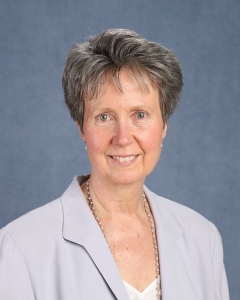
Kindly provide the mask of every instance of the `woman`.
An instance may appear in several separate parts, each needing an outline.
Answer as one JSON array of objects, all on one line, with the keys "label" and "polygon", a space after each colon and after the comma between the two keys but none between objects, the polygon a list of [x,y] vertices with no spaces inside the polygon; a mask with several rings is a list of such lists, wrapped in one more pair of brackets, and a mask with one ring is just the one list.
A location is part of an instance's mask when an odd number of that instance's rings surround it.
[{"label": "woman", "polygon": [[0,299],[49,300],[72,299],[116,299],[125,300],[129,299],[198,300],[229,300],[226,277],[223,262],[221,239],[214,225],[192,210],[156,195],[143,186],[145,179],[151,173],[158,161],[163,141],[166,135],[168,119],[177,105],[182,86],[182,77],[179,63],[172,52],[158,44],[149,41],[130,30],[114,29],[102,32],[85,43],[81,43],[72,48],[66,61],[63,78],[63,84],[66,103],[85,143],[91,165],[91,174],[87,176],[77,176],[62,197],[28,214],[3,228],[1,232]]}]

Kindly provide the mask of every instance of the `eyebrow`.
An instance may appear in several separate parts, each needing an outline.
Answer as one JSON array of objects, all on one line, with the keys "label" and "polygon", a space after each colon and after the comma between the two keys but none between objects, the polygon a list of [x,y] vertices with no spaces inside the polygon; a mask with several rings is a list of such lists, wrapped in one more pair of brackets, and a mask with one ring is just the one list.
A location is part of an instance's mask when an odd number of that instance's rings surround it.
[{"label": "eyebrow", "polygon": [[[137,105],[130,107],[130,112],[135,111],[148,110],[152,111],[156,108],[152,108],[152,107],[145,104],[141,105]],[[106,107],[108,106],[104,107],[98,107],[95,109],[94,109],[97,113],[98,111],[101,112],[113,112],[118,111],[118,109],[114,109],[110,107]]]}]

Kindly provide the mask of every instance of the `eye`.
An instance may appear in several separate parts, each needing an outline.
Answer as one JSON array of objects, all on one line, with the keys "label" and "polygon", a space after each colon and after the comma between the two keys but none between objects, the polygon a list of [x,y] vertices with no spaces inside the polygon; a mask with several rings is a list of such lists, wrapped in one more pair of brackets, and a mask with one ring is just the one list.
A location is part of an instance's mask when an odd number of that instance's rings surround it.
[{"label": "eye", "polygon": [[136,113],[136,117],[139,119],[144,119],[147,115],[145,112],[141,111]]},{"label": "eye", "polygon": [[110,119],[108,115],[105,114],[101,114],[96,118],[101,121],[106,121]]}]

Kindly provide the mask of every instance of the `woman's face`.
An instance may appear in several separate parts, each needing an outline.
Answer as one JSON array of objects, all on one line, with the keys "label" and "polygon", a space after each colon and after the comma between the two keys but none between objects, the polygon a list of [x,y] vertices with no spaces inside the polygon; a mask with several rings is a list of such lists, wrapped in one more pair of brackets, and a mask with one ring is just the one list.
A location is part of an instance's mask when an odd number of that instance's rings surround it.
[{"label": "woman's face", "polygon": [[86,100],[83,127],[81,135],[87,146],[89,159],[92,166],[92,176],[97,176],[97,178],[106,182],[112,182],[122,184],[128,184],[136,182],[143,183],[146,177],[154,168],[159,158],[161,151],[161,145],[166,133],[167,126],[163,122],[160,108],[158,91],[148,82],[149,90],[143,91],[127,71],[122,71],[120,74],[120,80],[122,88],[122,93],[118,88],[112,79],[108,81],[100,96],[87,102]]}]

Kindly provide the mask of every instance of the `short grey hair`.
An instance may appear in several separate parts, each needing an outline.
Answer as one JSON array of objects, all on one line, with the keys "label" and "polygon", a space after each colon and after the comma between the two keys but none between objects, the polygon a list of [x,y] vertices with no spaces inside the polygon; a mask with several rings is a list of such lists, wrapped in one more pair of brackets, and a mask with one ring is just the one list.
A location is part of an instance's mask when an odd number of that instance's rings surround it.
[{"label": "short grey hair", "polygon": [[84,111],[85,101],[90,100],[98,96],[101,91],[103,84],[106,82],[111,75],[120,90],[122,85],[119,81],[119,73],[121,69],[128,69],[142,89],[148,90],[147,82],[146,78],[150,80],[151,84],[158,89],[162,117],[165,124],[178,104],[183,84],[180,64],[171,50],[168,49],[157,43],[149,41],[133,31],[126,29],[109,29],[99,33],[97,36],[90,37],[88,41],[77,44],[71,49],[66,60],[62,81],[65,99],[66,104],[74,121],[77,121],[82,130],[84,115]]}]

